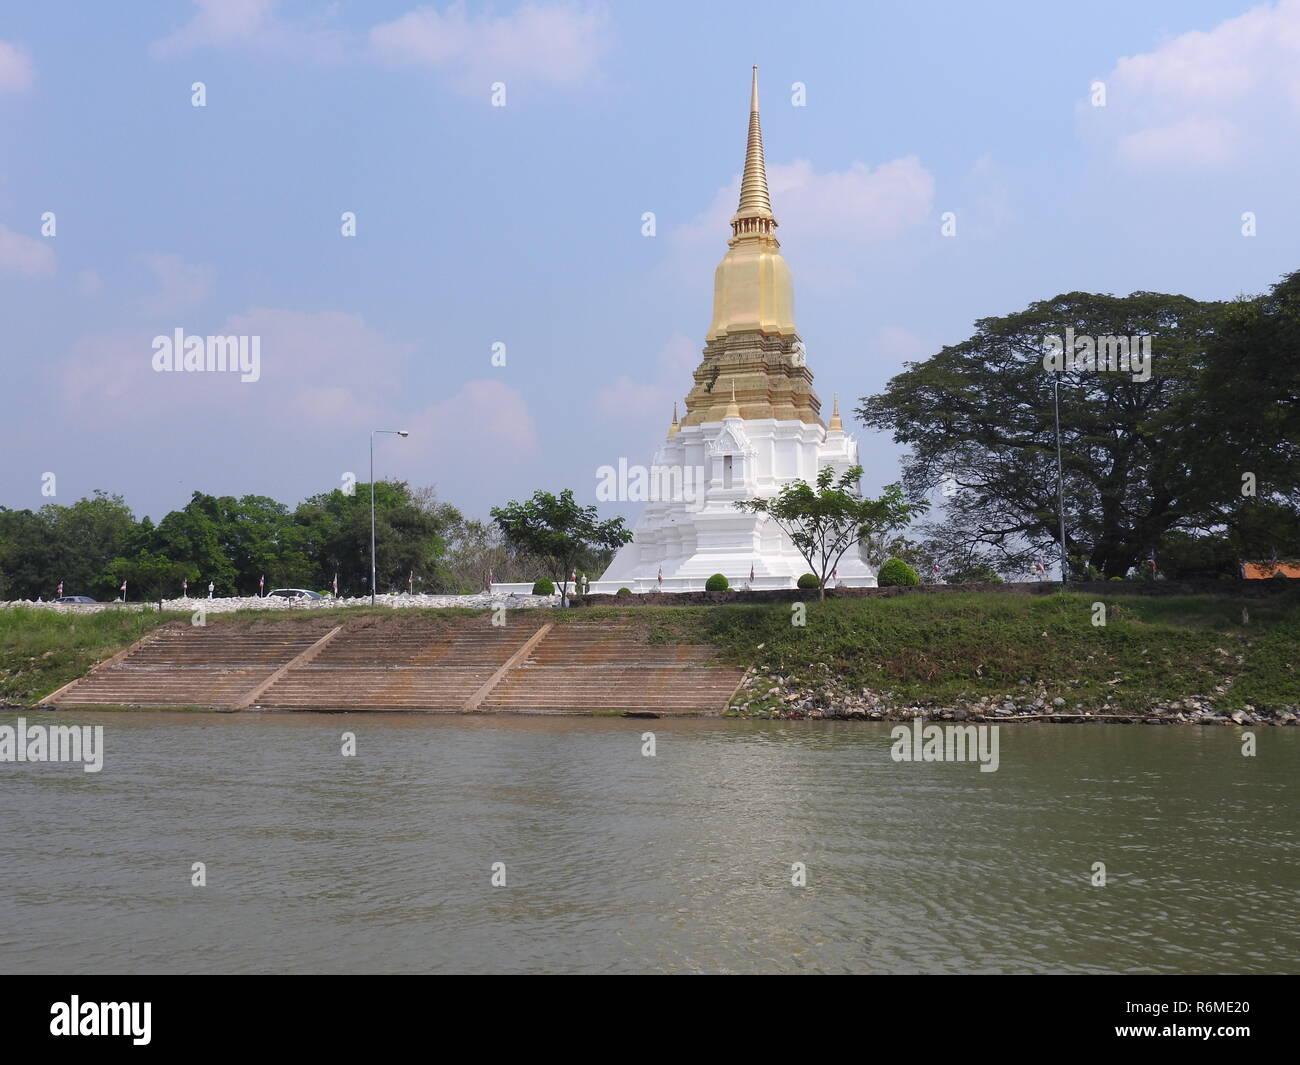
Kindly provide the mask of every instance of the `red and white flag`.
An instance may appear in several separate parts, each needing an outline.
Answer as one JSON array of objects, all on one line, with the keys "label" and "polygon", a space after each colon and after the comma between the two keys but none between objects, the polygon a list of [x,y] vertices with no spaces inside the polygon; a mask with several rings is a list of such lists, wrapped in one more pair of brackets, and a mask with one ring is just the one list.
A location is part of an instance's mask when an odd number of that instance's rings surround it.
[{"label": "red and white flag", "polygon": [[408,578],[408,589],[413,595],[413,571],[410,571],[410,574]]},{"label": "red and white flag", "polygon": [[264,586],[264,575],[259,577],[259,593],[263,592]]},{"label": "red and white flag", "polygon": [[338,575],[336,571],[333,580],[333,593],[337,598],[338,592]]},{"label": "red and white flag", "polygon": [[127,582],[125,578],[120,587],[122,594],[123,601],[125,601],[125,595],[127,588]]},{"label": "red and white flag", "polygon": [[657,578],[658,583],[662,585],[663,579],[661,566],[658,571]]},{"label": "red and white flag", "polygon": [[183,598],[187,598],[188,594],[188,580],[184,578],[182,582],[183,588]]},{"label": "red and white flag", "polygon": [[932,566],[933,573],[937,576],[940,572],[940,566],[936,561]]},{"label": "red and white flag", "polygon": [[62,597],[64,593],[64,581],[59,581],[57,588],[57,595]]}]

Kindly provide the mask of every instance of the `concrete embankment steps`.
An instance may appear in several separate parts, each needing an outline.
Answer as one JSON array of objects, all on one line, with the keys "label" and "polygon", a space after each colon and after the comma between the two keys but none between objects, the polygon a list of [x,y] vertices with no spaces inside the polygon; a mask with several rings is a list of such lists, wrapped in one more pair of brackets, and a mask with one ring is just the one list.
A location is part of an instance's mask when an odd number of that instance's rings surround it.
[{"label": "concrete embankment steps", "polygon": [[137,643],[125,655],[117,656],[54,694],[46,701],[62,707],[93,705],[190,706],[231,709],[239,705],[241,697],[272,676],[276,670],[312,646],[331,627],[327,623],[286,626],[253,626],[242,628],[226,625],[194,626],[178,623],[160,628]]},{"label": "concrete embankment steps", "polygon": [[658,711],[665,713],[714,713],[722,711],[742,680],[743,670],[713,663],[713,649],[706,645],[649,642],[643,630],[627,620],[594,622],[574,621],[557,625],[484,701],[483,711],[564,712]]},{"label": "concrete embankment steps", "polygon": [[163,627],[46,699],[55,706],[122,705],[150,707],[185,706],[238,709],[250,706],[280,710],[397,710],[499,713],[578,713],[636,711],[692,714],[721,712],[740,682],[742,670],[712,663],[712,648],[700,645],[649,642],[643,629],[624,619],[568,620],[557,624],[549,611],[511,612],[506,626],[491,625],[491,616],[435,618],[429,616],[297,619],[246,624],[222,619],[198,628],[179,623]]},{"label": "concrete embankment steps", "polygon": [[258,706],[270,709],[311,709],[459,711],[545,621],[544,615],[532,614],[526,617],[511,617],[506,626],[493,626],[488,617],[452,620],[451,624],[415,619],[383,619],[385,623],[357,629],[346,629],[306,666],[290,670],[257,699]]}]

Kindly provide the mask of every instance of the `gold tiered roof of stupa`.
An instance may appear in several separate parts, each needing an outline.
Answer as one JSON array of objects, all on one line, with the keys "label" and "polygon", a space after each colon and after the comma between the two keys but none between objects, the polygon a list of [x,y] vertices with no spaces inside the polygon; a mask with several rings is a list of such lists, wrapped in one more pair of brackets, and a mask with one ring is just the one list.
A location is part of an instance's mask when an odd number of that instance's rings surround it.
[{"label": "gold tiered roof of stupa", "polygon": [[680,424],[690,426],[724,419],[733,391],[742,419],[774,418],[820,424],[820,404],[795,326],[792,278],[775,235],[777,224],[771,205],[765,166],[759,110],[757,66],[753,71],[746,155],[737,211],[731,220],[732,233],[726,254],[716,270],[712,320],[707,334],[703,361],[694,373],[695,385],[686,398],[686,414]]}]

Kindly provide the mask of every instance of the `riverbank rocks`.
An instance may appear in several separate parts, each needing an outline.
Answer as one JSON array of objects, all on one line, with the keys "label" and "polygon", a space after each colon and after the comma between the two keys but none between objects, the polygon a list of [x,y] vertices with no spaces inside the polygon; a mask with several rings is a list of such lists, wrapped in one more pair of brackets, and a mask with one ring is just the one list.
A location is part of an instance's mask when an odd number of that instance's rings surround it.
[{"label": "riverbank rocks", "polygon": [[1048,699],[1045,690],[1017,696],[987,696],[960,698],[945,706],[919,705],[901,700],[889,692],[844,689],[834,676],[821,676],[822,670],[814,670],[815,680],[804,680],[753,669],[731,701],[729,713],[741,716],[790,720],[815,719],[909,721],[917,717],[952,721],[1147,724],[1151,725],[1300,726],[1300,707],[1282,707],[1266,711],[1248,704],[1229,713],[1217,711],[1208,697],[1196,695],[1126,710],[1107,701],[1089,707],[1078,701],[1068,708],[1066,699],[1059,696]]}]

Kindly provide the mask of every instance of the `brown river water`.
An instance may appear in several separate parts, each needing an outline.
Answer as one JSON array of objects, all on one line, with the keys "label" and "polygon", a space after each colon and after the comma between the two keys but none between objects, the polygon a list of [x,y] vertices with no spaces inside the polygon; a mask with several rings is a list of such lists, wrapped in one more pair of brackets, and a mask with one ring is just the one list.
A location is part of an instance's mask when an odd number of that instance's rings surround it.
[{"label": "brown river water", "polygon": [[[1244,757],[1238,728],[1024,725],[1001,728],[997,772],[980,772],[976,762],[894,762],[889,723],[426,716],[27,712],[26,724],[103,725],[103,771],[86,774],[79,765],[0,761],[0,970],[8,973],[383,972],[1231,973],[1297,971],[1300,943],[1295,916],[1300,878],[1296,799],[1300,728],[1258,728],[1256,756]],[[206,886],[191,885],[193,862],[206,864]],[[356,734],[356,756],[341,755],[344,732]],[[642,755],[645,731],[655,733],[656,756]],[[1105,863],[1106,886],[1092,885],[1095,862]],[[505,886],[493,886],[493,863],[504,863]],[[806,869],[806,887],[792,884],[795,862]]]}]

